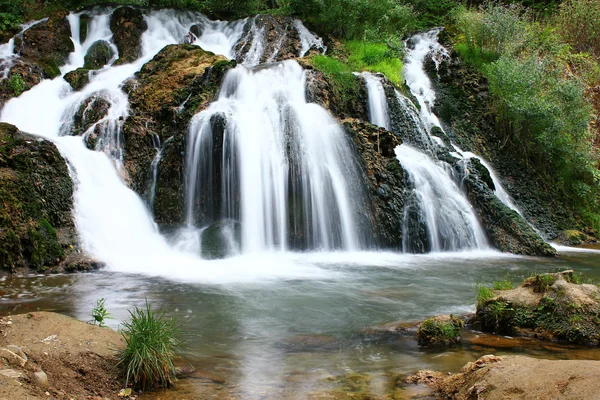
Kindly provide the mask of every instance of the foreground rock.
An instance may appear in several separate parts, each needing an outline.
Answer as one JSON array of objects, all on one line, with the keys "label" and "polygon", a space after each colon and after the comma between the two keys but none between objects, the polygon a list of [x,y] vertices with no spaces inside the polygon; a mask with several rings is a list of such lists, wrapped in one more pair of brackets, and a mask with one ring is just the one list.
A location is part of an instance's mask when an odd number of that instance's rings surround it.
[{"label": "foreground rock", "polygon": [[492,297],[478,300],[476,320],[481,326],[482,330],[517,336],[525,336],[596,346],[600,344],[600,321],[598,317],[600,310],[600,290],[596,284],[581,284],[582,278],[571,270],[560,273],[540,275],[527,279],[516,289],[501,291],[493,291]]},{"label": "foreground rock", "polygon": [[597,398],[597,378],[600,373],[600,361],[562,360],[544,360],[531,358],[523,356],[514,356],[496,357],[492,355],[486,355],[474,362],[469,363],[463,367],[460,373],[449,375],[439,372],[425,370],[418,372],[407,380],[411,383],[425,383],[434,388],[441,396],[458,400],[477,399],[495,400],[506,399],[588,399]]},{"label": "foreground rock", "polygon": [[53,143],[19,131],[16,127],[2,122],[0,129],[0,215],[0,272],[14,272],[21,269],[39,271],[58,267],[75,246],[76,236],[72,214],[73,185],[65,161]]},{"label": "foreground rock", "polygon": [[91,398],[116,399],[123,384],[116,366],[116,352],[124,347],[125,343],[121,335],[111,329],[96,327],[63,315],[45,312],[35,312],[0,319],[0,398],[5,399]]}]

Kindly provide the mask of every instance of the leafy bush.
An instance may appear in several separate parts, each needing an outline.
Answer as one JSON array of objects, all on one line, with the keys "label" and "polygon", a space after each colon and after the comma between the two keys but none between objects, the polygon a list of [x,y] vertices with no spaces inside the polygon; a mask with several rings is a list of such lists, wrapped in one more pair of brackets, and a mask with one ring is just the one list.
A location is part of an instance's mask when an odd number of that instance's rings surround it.
[{"label": "leafy bush", "polygon": [[566,0],[561,5],[556,21],[558,28],[564,39],[568,43],[579,52],[589,53],[594,55],[595,57],[600,58],[600,2],[597,0]]},{"label": "leafy bush", "polygon": [[123,323],[124,328],[121,332],[128,346],[119,355],[119,365],[123,365],[126,370],[126,386],[130,383],[136,388],[143,390],[151,389],[158,385],[165,387],[172,385],[175,377],[175,370],[173,362],[176,352],[183,344],[177,337],[181,334],[179,322],[172,318],[166,318],[164,310],[154,311],[146,300],[145,308],[135,308],[130,314],[131,320]]}]

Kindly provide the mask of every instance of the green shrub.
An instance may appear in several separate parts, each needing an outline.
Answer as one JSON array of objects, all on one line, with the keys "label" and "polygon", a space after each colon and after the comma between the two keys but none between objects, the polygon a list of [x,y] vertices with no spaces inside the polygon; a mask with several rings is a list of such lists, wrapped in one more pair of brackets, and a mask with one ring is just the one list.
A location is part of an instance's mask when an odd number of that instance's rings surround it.
[{"label": "green shrub", "polygon": [[120,352],[118,365],[124,365],[126,372],[126,385],[132,384],[134,388],[138,388],[142,390],[152,389],[157,385],[168,387],[173,384],[175,377],[175,370],[173,362],[177,351],[183,344],[177,337],[181,334],[179,322],[173,318],[166,318],[163,308],[156,311],[151,308],[147,300],[145,307],[141,309],[137,307],[130,314],[131,320],[123,323],[124,328],[121,332],[126,342],[126,348]]},{"label": "green shrub", "polygon": [[25,88],[23,80],[21,74],[13,74],[8,80],[8,84],[11,90],[15,96],[20,96],[23,92]]},{"label": "green shrub", "polygon": [[97,300],[92,310],[92,321],[91,321],[94,325],[98,322],[99,327],[105,327],[105,320],[110,318],[109,314],[105,307],[105,300],[106,299],[102,298]]},{"label": "green shrub", "polygon": [[566,42],[579,52],[589,53],[594,55],[596,58],[600,58],[600,2],[597,0],[566,0],[561,4],[559,12],[556,19],[556,23],[561,34]]}]

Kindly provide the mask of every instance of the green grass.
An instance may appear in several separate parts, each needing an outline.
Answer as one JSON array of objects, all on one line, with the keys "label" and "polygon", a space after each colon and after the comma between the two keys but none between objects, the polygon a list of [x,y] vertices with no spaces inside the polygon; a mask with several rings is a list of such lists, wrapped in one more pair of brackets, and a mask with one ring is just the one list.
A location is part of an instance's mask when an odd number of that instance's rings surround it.
[{"label": "green grass", "polygon": [[348,64],[351,69],[358,72],[367,71],[384,74],[389,80],[398,86],[402,81],[402,69],[403,65],[400,54],[393,50],[385,43],[377,42],[351,41],[346,41],[345,47],[349,53]]},{"label": "green grass", "polygon": [[484,303],[485,301],[494,297],[494,294],[490,288],[486,286],[484,282],[475,285],[475,289],[477,296],[477,304],[480,305]]},{"label": "green grass", "polygon": [[495,281],[493,284],[494,291],[495,290],[510,290],[514,288],[514,287],[513,283],[509,280],[503,280],[499,281]]},{"label": "green grass", "polygon": [[175,368],[173,362],[177,350],[182,347],[182,342],[177,338],[181,333],[179,322],[173,318],[166,318],[163,308],[156,311],[151,308],[150,304],[146,301],[145,308],[136,308],[130,312],[131,319],[123,323],[124,328],[121,332],[127,344],[126,348],[120,352],[118,364],[124,366],[126,370],[126,385],[132,384],[134,388],[144,390],[151,389],[158,385],[166,388],[173,384],[175,377]]}]

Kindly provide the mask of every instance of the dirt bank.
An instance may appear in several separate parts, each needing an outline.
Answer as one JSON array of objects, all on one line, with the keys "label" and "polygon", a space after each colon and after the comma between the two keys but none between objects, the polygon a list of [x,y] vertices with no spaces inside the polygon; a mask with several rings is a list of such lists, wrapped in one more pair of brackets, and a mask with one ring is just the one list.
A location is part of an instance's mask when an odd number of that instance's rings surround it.
[{"label": "dirt bank", "polygon": [[[119,399],[118,394],[123,385],[115,366],[117,350],[124,347],[125,343],[120,334],[108,328],[99,328],[60,314],[45,312],[33,312],[0,319],[0,400],[9,399],[107,399]],[[45,374],[48,382],[44,384],[43,374],[34,375],[42,370]]]},{"label": "dirt bank", "polygon": [[508,399],[588,399],[597,398],[597,380],[600,375],[600,361],[560,360],[548,360],[538,359],[522,356],[510,356],[498,357],[491,355],[487,355],[474,362],[469,363],[463,367],[460,373],[448,375],[440,372],[425,370],[418,372],[408,379],[412,383],[425,383],[431,385],[441,396],[458,400],[477,399],[495,400]]}]

